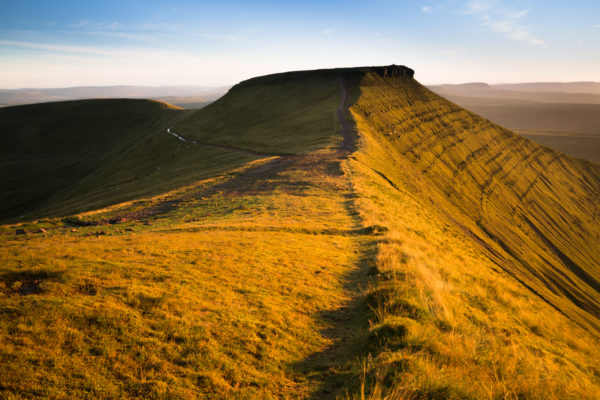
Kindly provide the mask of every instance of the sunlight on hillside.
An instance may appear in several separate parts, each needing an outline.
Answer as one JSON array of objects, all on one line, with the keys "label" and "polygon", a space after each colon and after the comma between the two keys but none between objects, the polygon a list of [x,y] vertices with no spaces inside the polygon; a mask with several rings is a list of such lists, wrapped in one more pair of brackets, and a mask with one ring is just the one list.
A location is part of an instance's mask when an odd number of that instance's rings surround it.
[{"label": "sunlight on hillside", "polygon": [[[41,174],[32,189],[6,179],[12,193],[26,199],[37,191],[53,194],[31,206],[33,218],[0,226],[0,331],[1,395],[7,398],[282,399],[600,399],[600,204],[600,167],[538,145],[440,98],[416,82],[407,67],[390,66],[277,74],[244,81],[215,103],[196,111],[175,110],[151,101],[101,102],[107,114],[126,103],[136,118],[111,121],[95,115],[95,139],[86,150],[96,158],[66,157],[58,145],[48,149],[62,169],[76,168],[60,182],[48,181]],[[50,128],[52,116],[81,110],[83,123],[86,102],[53,104],[51,113],[35,109],[41,131],[65,141],[77,137],[78,124]],[[2,218],[17,221],[21,211],[16,200]],[[4,124],[18,128],[20,117],[6,108]],[[128,128],[147,115],[153,117],[127,136]]]}]

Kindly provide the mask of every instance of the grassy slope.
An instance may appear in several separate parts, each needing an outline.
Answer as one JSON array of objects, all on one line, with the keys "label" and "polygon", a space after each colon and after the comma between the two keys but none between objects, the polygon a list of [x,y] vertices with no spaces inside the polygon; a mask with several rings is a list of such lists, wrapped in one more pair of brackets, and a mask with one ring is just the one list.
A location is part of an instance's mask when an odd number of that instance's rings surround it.
[{"label": "grassy slope", "polygon": [[159,102],[144,100],[113,99],[60,102],[11,107],[0,109],[0,160],[2,171],[0,183],[3,189],[0,199],[0,220],[13,220],[22,214],[29,214],[37,208],[56,205],[52,197],[68,189],[95,171],[109,166],[151,135],[161,131],[182,116],[184,112]]},{"label": "grassy slope", "polygon": [[[174,131],[199,141],[275,153],[297,153],[306,155],[265,157],[188,143],[182,145],[167,135],[154,135],[111,166],[80,182],[82,196],[98,206],[127,188],[127,199],[148,195],[146,190],[173,187],[177,190],[80,215],[84,219],[101,221],[120,216],[119,224],[75,228],[62,220],[52,219],[22,225],[30,232],[45,227],[47,233],[14,236],[15,225],[0,228],[0,362],[11,367],[1,372],[0,391],[8,397],[203,398],[345,398],[347,393],[360,395],[360,380],[374,398],[596,398],[599,394],[597,307],[592,280],[574,275],[576,265],[596,277],[598,169],[594,165],[555,154],[452,105],[407,78],[384,78],[368,69],[359,84],[357,72],[325,71],[276,75],[239,84],[228,95],[175,126]],[[335,115],[340,99],[339,73],[346,75],[360,138],[358,151],[350,155],[330,151],[341,142]],[[162,166],[148,175],[144,165]],[[213,177],[191,183],[190,178],[203,175]],[[62,203],[65,211],[82,205]],[[120,188],[97,182],[118,182]],[[168,151],[154,152],[169,143]]]},{"label": "grassy slope", "polygon": [[[336,147],[340,139],[331,133],[337,123],[335,111],[339,101],[339,84],[335,78],[335,72],[322,71],[298,78],[295,74],[283,74],[247,81],[237,86],[228,94],[205,109],[194,112],[171,109],[158,102],[142,100],[98,100],[63,102],[5,108],[0,111],[0,136],[5,153],[0,155],[3,168],[2,181],[4,188],[0,221],[13,221],[80,212],[144,196],[154,195],[240,166],[261,156],[240,152],[233,152],[201,145],[205,143],[221,144],[264,153],[303,153],[322,147]],[[183,143],[165,133],[168,127],[189,138],[197,139],[201,144]],[[299,141],[297,132],[303,132]]]},{"label": "grassy slope", "polygon": [[[156,398],[281,398],[305,397],[316,388],[323,370],[305,361],[310,354],[322,351],[333,343],[332,322],[318,317],[344,306],[352,292],[346,288],[367,241],[347,207],[348,184],[335,159],[322,163],[320,159],[274,159],[259,162],[244,171],[203,182],[153,201],[125,205],[87,219],[126,215],[133,220],[104,229],[109,235],[91,236],[99,227],[71,229],[60,225],[47,227],[49,236],[35,235],[28,240],[5,236],[0,251],[3,286],[0,351],[2,365],[11,365],[2,374],[1,390],[25,397]],[[12,290],[37,279],[42,282],[43,293],[24,297]]]},{"label": "grassy slope", "polygon": [[263,153],[276,153],[303,154],[317,149],[337,147],[340,141],[340,137],[330,136],[330,126],[337,124],[335,110],[339,103],[340,88],[335,70],[323,70],[319,71],[286,73],[251,79],[234,86],[226,95],[175,126],[174,131],[181,135],[206,143],[234,146]]},{"label": "grassy slope", "polygon": [[386,226],[390,231],[378,244],[377,266],[380,276],[369,292],[374,314],[371,330],[378,341],[378,354],[368,366],[376,397],[416,398],[596,398],[600,393],[597,364],[600,360],[598,290],[600,257],[598,200],[600,169],[594,164],[564,156],[522,138],[440,98],[411,79],[387,79],[368,73],[361,84],[361,99],[351,108],[361,135],[360,149],[350,161],[356,191],[362,195],[356,203],[365,222]]},{"label": "grassy slope", "polygon": [[[3,395],[99,398],[296,398],[327,389],[327,371],[335,362],[328,351],[341,337],[363,326],[362,313],[346,311],[357,290],[357,281],[364,281],[363,253],[371,240],[370,231],[360,229],[359,221],[350,208],[350,183],[340,168],[341,155],[324,150],[304,156],[268,157],[191,184],[157,197],[133,201],[80,216],[98,221],[123,217],[121,224],[74,228],[60,219],[50,219],[23,225],[30,233],[42,227],[47,233],[14,236],[15,225],[2,227],[0,290],[0,355],[2,364],[11,366],[3,371],[0,386]],[[328,108],[316,110],[316,120],[326,114],[330,117],[305,134],[308,143],[340,143],[339,124],[334,118],[340,99],[340,85],[334,78]],[[172,159],[177,165],[205,166],[205,147],[186,143]],[[207,148],[226,157],[243,153]],[[298,122],[302,133],[306,116]],[[274,150],[285,152],[292,150],[286,146]],[[309,92],[312,86],[297,82]],[[164,166],[167,174],[177,170]]]}]

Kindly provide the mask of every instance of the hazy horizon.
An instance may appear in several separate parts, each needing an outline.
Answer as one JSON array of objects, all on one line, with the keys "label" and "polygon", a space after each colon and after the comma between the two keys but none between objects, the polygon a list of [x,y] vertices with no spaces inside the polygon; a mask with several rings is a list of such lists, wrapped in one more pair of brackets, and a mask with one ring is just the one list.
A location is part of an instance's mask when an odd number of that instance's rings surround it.
[{"label": "hazy horizon", "polygon": [[[0,87],[0,90],[5,91],[32,90],[52,90],[84,88],[129,87],[160,88],[175,88],[180,87],[206,89],[217,89],[230,87],[241,81],[238,81],[227,84],[211,86],[199,83],[191,84],[168,84],[164,85],[158,84],[138,85],[123,83],[119,84],[99,85],[89,85],[59,86],[37,87],[16,87],[12,88],[6,87]],[[600,84],[600,81],[535,81],[503,82],[490,82],[476,81],[429,83],[431,82],[421,81],[422,85],[429,86],[453,85],[486,84],[492,86],[531,84],[578,84],[583,83]],[[282,73],[290,71],[279,71]]]},{"label": "hazy horizon", "polygon": [[225,86],[256,76],[292,70],[398,64],[413,68],[419,81],[430,85],[448,83],[481,82],[493,83],[600,81],[600,4],[590,1],[580,1],[566,8],[562,3],[536,0],[426,0],[403,4],[387,1],[371,2],[368,7],[358,1],[342,2],[336,0],[280,3],[271,1],[244,2],[232,1],[218,3],[182,1],[170,2],[153,1],[107,2],[92,4],[73,1],[46,2],[32,1],[5,4],[0,19],[0,87],[5,89],[92,86],[176,86],[180,85]]}]

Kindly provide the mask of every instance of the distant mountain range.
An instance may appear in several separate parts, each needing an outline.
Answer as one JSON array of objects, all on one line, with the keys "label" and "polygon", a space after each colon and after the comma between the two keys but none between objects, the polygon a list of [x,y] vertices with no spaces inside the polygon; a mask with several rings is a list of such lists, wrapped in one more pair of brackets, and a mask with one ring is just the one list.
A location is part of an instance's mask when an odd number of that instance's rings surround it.
[{"label": "distant mountain range", "polygon": [[600,163],[600,83],[593,82],[550,83],[528,83],[491,85],[483,83],[449,84],[429,86],[431,90],[457,104],[494,122],[509,128],[539,143],[571,155]]},{"label": "distant mountain range", "polygon": [[215,100],[223,95],[230,87],[184,86],[123,86],[86,86],[63,88],[50,88],[44,89],[34,88],[12,89],[0,89],[0,106],[5,106],[46,102],[98,98],[147,98],[170,102],[185,107],[186,105],[207,103]]},{"label": "distant mountain range", "polygon": [[427,86],[433,91],[445,97],[456,99],[458,104],[467,103],[474,98],[478,104],[484,98],[490,99],[489,105],[504,104],[508,100],[512,105],[516,101],[551,103],[600,104],[600,82],[573,82],[571,83],[532,83],[500,84],[492,85],[484,83],[447,84]]}]

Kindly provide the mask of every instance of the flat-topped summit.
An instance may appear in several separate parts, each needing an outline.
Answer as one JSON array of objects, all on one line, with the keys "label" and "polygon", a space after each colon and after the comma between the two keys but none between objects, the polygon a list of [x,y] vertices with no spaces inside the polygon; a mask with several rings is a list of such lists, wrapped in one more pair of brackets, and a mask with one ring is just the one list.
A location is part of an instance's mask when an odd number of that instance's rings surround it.
[{"label": "flat-topped summit", "polygon": [[412,78],[414,77],[414,70],[408,67],[401,65],[397,65],[393,64],[388,66],[370,67],[367,69],[371,70],[384,77],[399,77],[406,76]]}]

